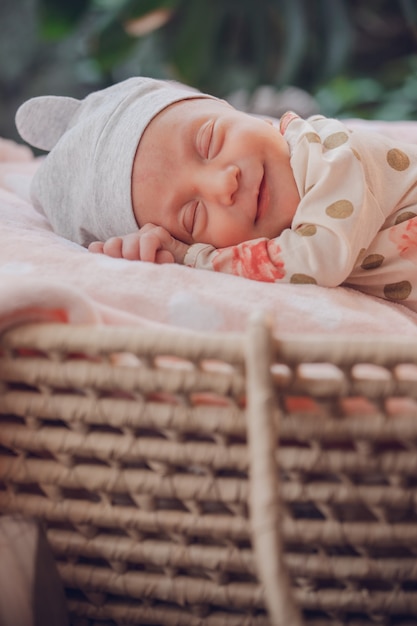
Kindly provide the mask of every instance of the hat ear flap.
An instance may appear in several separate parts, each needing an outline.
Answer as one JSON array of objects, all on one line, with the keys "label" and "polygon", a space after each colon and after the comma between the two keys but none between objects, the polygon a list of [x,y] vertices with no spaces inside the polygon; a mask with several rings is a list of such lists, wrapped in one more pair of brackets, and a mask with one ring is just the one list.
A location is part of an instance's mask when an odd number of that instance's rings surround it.
[{"label": "hat ear flap", "polygon": [[17,111],[15,119],[17,129],[22,138],[31,145],[42,150],[50,151],[66,131],[71,120],[80,107],[81,103],[79,100],[69,97],[55,96],[43,96],[33,98],[23,103]]}]

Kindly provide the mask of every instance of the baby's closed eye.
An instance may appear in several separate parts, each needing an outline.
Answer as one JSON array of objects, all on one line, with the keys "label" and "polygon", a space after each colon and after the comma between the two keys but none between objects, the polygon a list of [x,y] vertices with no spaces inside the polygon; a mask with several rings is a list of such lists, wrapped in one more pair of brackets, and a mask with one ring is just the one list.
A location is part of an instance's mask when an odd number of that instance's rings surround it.
[{"label": "baby's closed eye", "polygon": [[199,201],[193,201],[188,203],[185,207],[183,215],[183,224],[185,229],[188,234],[192,236],[195,224],[197,209],[198,211]]},{"label": "baby's closed eye", "polygon": [[210,150],[212,143],[213,134],[214,120],[210,119],[202,125],[197,135],[197,149],[199,153],[202,158],[206,159],[210,158]]}]

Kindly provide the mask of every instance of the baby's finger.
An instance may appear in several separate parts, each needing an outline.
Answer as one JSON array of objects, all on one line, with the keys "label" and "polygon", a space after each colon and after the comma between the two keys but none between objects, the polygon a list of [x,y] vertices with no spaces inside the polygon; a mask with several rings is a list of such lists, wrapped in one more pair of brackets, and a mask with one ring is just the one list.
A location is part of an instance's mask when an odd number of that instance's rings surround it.
[{"label": "baby's finger", "polygon": [[94,253],[103,253],[103,249],[104,243],[99,241],[94,241],[96,242],[91,242],[88,247],[88,251]]},{"label": "baby's finger", "polygon": [[163,227],[159,227],[154,224],[150,222],[148,222],[141,226],[138,232],[141,234],[147,233],[148,232],[157,228],[161,228]]},{"label": "baby's finger", "polygon": [[156,262],[156,258],[157,252],[162,249],[162,245],[160,240],[153,230],[143,234],[140,238],[140,259],[143,261]]},{"label": "baby's finger", "polygon": [[124,259],[131,260],[140,260],[140,238],[138,233],[133,233],[124,237],[123,236],[122,249],[122,255]]},{"label": "baby's finger", "polygon": [[114,258],[122,258],[122,253],[123,239],[120,237],[113,237],[104,242],[103,249],[104,254]]},{"label": "baby's finger", "polygon": [[174,263],[175,261],[173,254],[167,250],[158,250],[156,253],[155,259],[155,263],[159,264]]}]

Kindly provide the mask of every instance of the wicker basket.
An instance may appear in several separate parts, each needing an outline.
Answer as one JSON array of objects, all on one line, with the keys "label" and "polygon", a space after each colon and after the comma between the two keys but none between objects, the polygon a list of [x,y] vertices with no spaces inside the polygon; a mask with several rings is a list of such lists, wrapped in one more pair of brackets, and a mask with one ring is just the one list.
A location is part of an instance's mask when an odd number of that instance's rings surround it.
[{"label": "wicker basket", "polygon": [[219,626],[411,624],[417,622],[417,345],[401,339],[381,342],[350,338],[303,337],[275,340],[264,323],[255,319],[245,335],[190,334],[175,330],[158,333],[125,328],[90,328],[32,324],[6,332],[0,340],[0,511],[43,519],[66,591],[72,623],[104,625]]}]

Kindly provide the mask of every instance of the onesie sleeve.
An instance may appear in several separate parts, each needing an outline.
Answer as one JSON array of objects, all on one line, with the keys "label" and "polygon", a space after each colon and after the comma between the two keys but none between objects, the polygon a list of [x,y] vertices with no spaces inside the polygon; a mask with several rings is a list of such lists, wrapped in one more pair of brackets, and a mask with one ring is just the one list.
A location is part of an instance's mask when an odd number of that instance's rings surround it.
[{"label": "onesie sleeve", "polygon": [[293,114],[282,118],[282,125],[285,129],[284,135],[290,146],[292,168],[300,196],[300,202],[290,227],[273,239],[260,238],[222,249],[216,249],[205,244],[196,244],[191,246],[184,261],[186,265],[229,273],[265,282],[310,283],[330,287],[340,285],[349,276],[361,251],[369,246],[385,219],[382,211],[371,190],[367,188],[366,177],[361,157],[355,146],[351,132],[339,121],[318,116],[306,121]]}]

